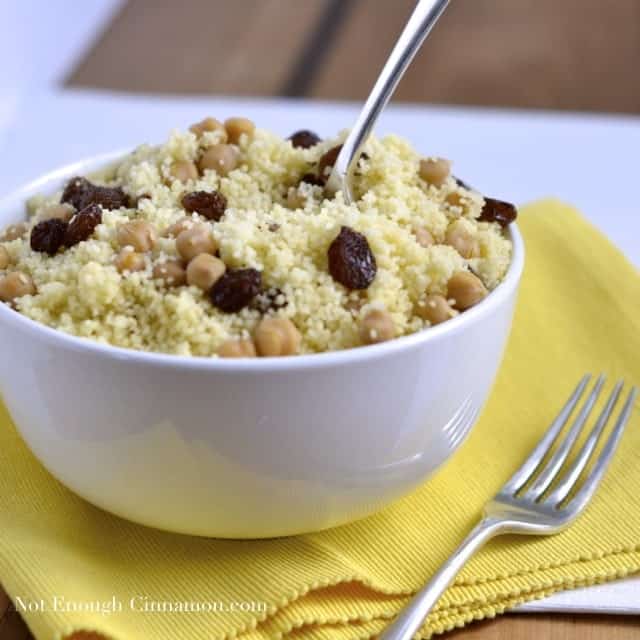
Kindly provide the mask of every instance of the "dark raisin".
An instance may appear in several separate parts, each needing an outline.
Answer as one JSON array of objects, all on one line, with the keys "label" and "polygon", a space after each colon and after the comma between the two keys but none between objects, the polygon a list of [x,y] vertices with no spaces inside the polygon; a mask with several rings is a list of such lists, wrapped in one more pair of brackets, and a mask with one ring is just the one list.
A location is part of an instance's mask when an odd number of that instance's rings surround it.
[{"label": "dark raisin", "polygon": [[301,177],[299,182],[324,187],[325,183],[325,179],[316,175],[312,173],[306,173]]},{"label": "dark raisin", "polygon": [[350,289],[366,289],[374,280],[377,270],[376,260],[364,235],[346,226],[342,226],[341,231],[331,244],[328,250],[329,271],[333,279]]},{"label": "dark raisin", "polygon": [[208,192],[204,191],[196,191],[185,194],[182,199],[182,205],[190,213],[196,212],[210,220],[219,221],[226,211],[227,205],[227,200],[225,196],[217,191]]},{"label": "dark raisin", "polygon": [[223,312],[230,313],[237,312],[249,305],[252,301],[261,291],[261,272],[252,268],[236,269],[227,270],[222,277],[220,277],[211,289],[209,293],[212,304]]},{"label": "dark raisin", "polygon": [[102,221],[102,213],[100,207],[96,204],[90,204],[73,216],[68,225],[63,243],[68,247],[74,246],[80,242],[88,239],[93,233],[95,229]]},{"label": "dark raisin", "polygon": [[321,138],[316,134],[309,130],[300,130],[297,131],[289,137],[293,147],[298,148],[311,148],[321,142]]},{"label": "dark raisin", "polygon": [[250,305],[252,309],[258,310],[262,313],[266,313],[273,310],[278,310],[284,308],[289,304],[281,289],[276,287],[272,287],[258,294],[253,300]]},{"label": "dark raisin", "polygon": [[123,207],[127,208],[130,204],[130,200],[121,187],[112,187],[96,186],[91,201],[87,204],[100,204],[104,209],[113,210]]},{"label": "dark raisin", "polygon": [[335,163],[343,145],[339,145],[330,149],[322,155],[318,162],[318,170],[317,172],[320,177],[326,179],[329,175]]},{"label": "dark raisin", "polygon": [[73,177],[67,184],[63,192],[61,199],[61,203],[68,203],[77,209],[83,208],[85,200],[89,198],[89,195],[92,191],[93,186],[89,181],[82,177]]},{"label": "dark raisin", "polygon": [[516,208],[513,204],[491,198],[485,197],[485,202],[478,221],[497,222],[504,228],[517,219],[517,212]]},{"label": "dark raisin", "polygon": [[280,224],[272,222],[273,223],[269,223],[268,228],[269,231],[274,233],[278,231],[280,228]]},{"label": "dark raisin", "polygon": [[[329,176],[343,145],[339,145],[328,150],[318,161],[318,175],[326,181]],[[369,155],[364,152],[361,152],[357,164],[359,164],[361,160],[369,160]]]},{"label": "dark raisin", "polygon": [[82,177],[74,177],[67,184],[61,198],[61,203],[69,203],[77,210],[83,209],[90,204],[98,204],[106,209],[111,210],[129,206],[130,202],[128,197],[124,192],[121,187],[107,187],[95,185],[89,181]]},{"label": "dark raisin", "polygon": [[46,253],[51,256],[55,255],[58,250],[63,244],[68,224],[63,220],[52,218],[40,222],[32,228],[30,239],[30,246],[35,251]]}]

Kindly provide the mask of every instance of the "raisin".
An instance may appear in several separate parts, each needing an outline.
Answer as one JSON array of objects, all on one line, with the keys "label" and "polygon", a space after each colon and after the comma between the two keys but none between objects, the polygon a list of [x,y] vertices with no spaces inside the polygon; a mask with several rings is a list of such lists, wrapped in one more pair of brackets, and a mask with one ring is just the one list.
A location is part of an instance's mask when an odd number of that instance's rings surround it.
[{"label": "raisin", "polygon": [[68,225],[63,243],[68,247],[74,246],[80,242],[88,239],[93,233],[95,229],[102,221],[102,213],[100,207],[96,204],[90,204],[73,216]]},{"label": "raisin", "polygon": [[51,256],[55,255],[59,248],[63,245],[68,224],[60,219],[51,218],[40,222],[32,228],[30,239],[30,246],[35,251],[46,253]]},{"label": "raisin", "polygon": [[196,191],[185,194],[182,199],[182,205],[190,213],[196,212],[201,215],[210,220],[219,221],[226,211],[227,205],[227,200],[224,195],[217,191],[208,192],[204,191]]},{"label": "raisin", "polygon": [[276,287],[272,287],[258,294],[253,300],[250,305],[252,309],[258,310],[262,313],[266,313],[273,310],[278,310],[284,308],[289,304],[282,290]]},{"label": "raisin", "polygon": [[341,150],[343,145],[338,145],[328,150],[318,161],[318,175],[324,179],[328,178],[330,171],[333,167]]},{"label": "raisin", "polygon": [[223,312],[230,313],[237,312],[249,305],[252,301],[261,291],[261,272],[252,268],[236,269],[227,270],[217,281],[210,290],[209,294],[212,304]]},{"label": "raisin", "polygon": [[269,223],[268,228],[269,231],[274,233],[278,231],[279,230],[281,225],[277,223],[273,222],[271,223]]},{"label": "raisin", "polygon": [[86,204],[100,204],[104,209],[113,210],[123,207],[127,208],[130,204],[130,200],[121,187],[113,187],[95,186],[93,196],[91,202]]},{"label": "raisin", "polygon": [[299,183],[305,183],[317,186],[324,187],[325,183],[325,179],[316,175],[312,173],[305,173],[300,179]]},{"label": "raisin", "polygon": [[74,208],[79,209],[83,208],[85,200],[87,200],[92,190],[92,184],[84,178],[80,177],[73,177],[67,184],[63,192],[61,199],[61,203],[70,203]]},{"label": "raisin", "polygon": [[346,226],[342,226],[341,231],[331,244],[328,250],[329,271],[333,279],[350,289],[366,289],[373,281],[377,272],[376,260],[364,235]]},{"label": "raisin", "polygon": [[515,221],[517,217],[517,212],[516,208],[513,204],[491,198],[485,197],[485,202],[478,221],[494,222],[498,222],[502,228],[506,227],[511,223]]},{"label": "raisin", "polygon": [[[341,150],[343,145],[339,145],[328,150],[318,161],[318,175],[325,180],[329,177],[330,171],[333,167]],[[368,160],[370,159],[369,155],[364,152],[361,152],[358,159],[358,166],[361,160]]]},{"label": "raisin", "polygon": [[69,203],[77,210],[81,210],[91,204],[99,204],[104,208],[110,210],[129,206],[129,198],[124,192],[121,187],[107,187],[95,185],[89,181],[82,177],[74,177],[67,184],[61,198],[61,203]]},{"label": "raisin", "polygon": [[293,147],[298,148],[311,148],[321,142],[321,138],[316,134],[309,130],[300,130],[297,131],[289,137]]}]

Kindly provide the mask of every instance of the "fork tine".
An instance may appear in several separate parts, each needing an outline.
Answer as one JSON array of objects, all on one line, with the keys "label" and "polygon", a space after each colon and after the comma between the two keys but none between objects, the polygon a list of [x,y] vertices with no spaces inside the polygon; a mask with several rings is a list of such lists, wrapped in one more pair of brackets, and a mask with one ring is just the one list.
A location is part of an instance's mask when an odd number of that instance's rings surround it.
[{"label": "fork tine", "polygon": [[594,467],[575,496],[565,508],[573,513],[579,513],[588,503],[596,491],[616,450],[632,411],[638,391],[636,387],[632,387],[616,423]]},{"label": "fork tine", "polygon": [[536,500],[543,494],[550,485],[566,460],[571,450],[581,433],[585,423],[590,414],[603,386],[605,379],[603,375],[600,375],[587,399],[573,423],[569,432],[525,494],[525,498]]},{"label": "fork tine", "polygon": [[502,493],[512,494],[518,491],[528,480],[538,467],[560,432],[566,423],[571,413],[577,404],[583,393],[586,386],[591,378],[591,374],[586,374],[580,381],[565,405],[551,424],[548,430],[527,459],[506,483],[501,490]]},{"label": "fork tine", "polygon": [[623,385],[623,381],[619,381],[610,395],[604,408],[581,450],[562,479],[557,486],[544,501],[545,504],[556,506],[564,500],[567,496],[587,464],[601,436],[615,406],[619,398]]}]

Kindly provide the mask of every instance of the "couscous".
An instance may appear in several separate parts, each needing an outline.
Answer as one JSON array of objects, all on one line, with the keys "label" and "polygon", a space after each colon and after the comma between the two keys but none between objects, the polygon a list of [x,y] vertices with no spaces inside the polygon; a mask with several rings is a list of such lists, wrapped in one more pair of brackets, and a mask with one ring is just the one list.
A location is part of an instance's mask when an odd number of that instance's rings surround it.
[{"label": "couscous", "polygon": [[454,177],[445,159],[422,157],[405,141],[395,136],[367,140],[354,177],[355,204],[346,205],[340,193],[329,196],[323,187],[346,134],[322,141],[313,131],[299,131],[285,139],[259,128],[245,118],[229,118],[224,124],[210,117],[184,131],[174,132],[162,146],[142,146],[116,164],[90,176],[73,178],[58,193],[29,200],[27,221],[6,228],[0,237],[0,300],[34,320],[68,333],[125,348],[204,357],[251,357],[323,352],[385,341],[444,322],[478,303],[502,281],[511,259],[511,244],[503,231],[517,217],[513,205],[485,197]]}]

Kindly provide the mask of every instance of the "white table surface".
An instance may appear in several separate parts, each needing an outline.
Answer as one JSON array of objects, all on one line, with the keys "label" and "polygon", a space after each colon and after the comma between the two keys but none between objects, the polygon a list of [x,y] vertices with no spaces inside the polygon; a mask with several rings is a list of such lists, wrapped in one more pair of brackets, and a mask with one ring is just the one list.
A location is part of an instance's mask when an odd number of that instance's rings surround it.
[{"label": "white table surface", "polygon": [[[378,125],[379,134],[392,131],[411,139],[416,147],[424,153],[454,159],[454,173],[484,193],[520,204],[547,196],[555,196],[573,204],[617,245],[636,266],[640,266],[640,200],[636,194],[640,179],[640,118],[414,106],[395,106],[388,109]],[[152,98],[73,91],[59,92],[44,90],[20,94],[0,89],[0,191],[2,195],[49,170],[93,154],[132,147],[142,142],[161,142],[171,128],[185,126],[207,115],[247,115],[260,125],[286,135],[299,128],[310,128],[325,136],[350,125],[356,111],[354,105],[333,103],[205,98]],[[521,611],[558,611],[614,613],[640,613],[640,578],[566,592],[521,607]]]},{"label": "white table surface", "polygon": [[0,88],[9,89],[16,93],[35,88],[53,87],[63,82],[64,78],[92,45],[101,30],[107,26],[125,0],[3,0],[0,4]]}]

